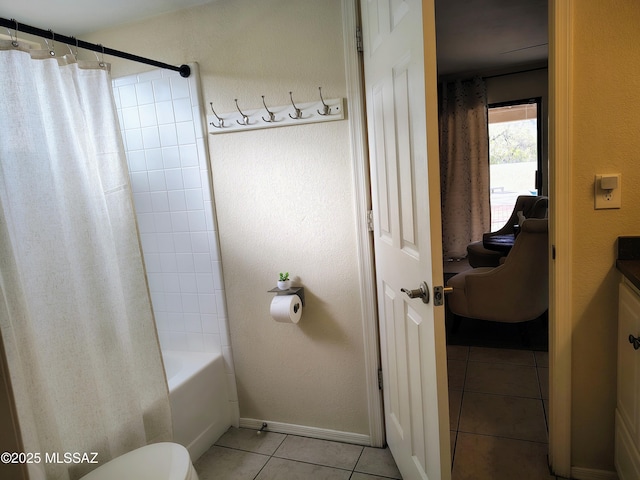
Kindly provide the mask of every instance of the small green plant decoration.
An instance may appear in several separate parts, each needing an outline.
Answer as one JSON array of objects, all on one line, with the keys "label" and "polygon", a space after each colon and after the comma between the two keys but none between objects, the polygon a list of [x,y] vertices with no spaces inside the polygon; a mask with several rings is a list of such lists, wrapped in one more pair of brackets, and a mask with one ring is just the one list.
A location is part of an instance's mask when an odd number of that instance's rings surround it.
[{"label": "small green plant decoration", "polygon": [[289,276],[289,272],[281,273],[283,272],[279,273],[279,280],[277,283],[277,287],[281,290],[287,290],[289,289],[291,284],[290,281]]},{"label": "small green plant decoration", "polygon": [[285,272],[285,273],[280,272],[279,275],[279,281],[288,281],[289,279],[289,272]]}]

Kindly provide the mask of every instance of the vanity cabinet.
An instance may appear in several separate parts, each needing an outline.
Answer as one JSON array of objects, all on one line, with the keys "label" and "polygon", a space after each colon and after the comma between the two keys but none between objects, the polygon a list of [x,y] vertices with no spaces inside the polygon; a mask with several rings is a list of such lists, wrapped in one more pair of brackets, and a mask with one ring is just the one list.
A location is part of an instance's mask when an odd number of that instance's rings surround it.
[{"label": "vanity cabinet", "polygon": [[635,480],[640,479],[640,337],[640,294],[640,290],[633,285],[627,278],[623,277],[619,290],[618,337],[617,382],[617,401],[615,431],[615,465],[620,480]]}]

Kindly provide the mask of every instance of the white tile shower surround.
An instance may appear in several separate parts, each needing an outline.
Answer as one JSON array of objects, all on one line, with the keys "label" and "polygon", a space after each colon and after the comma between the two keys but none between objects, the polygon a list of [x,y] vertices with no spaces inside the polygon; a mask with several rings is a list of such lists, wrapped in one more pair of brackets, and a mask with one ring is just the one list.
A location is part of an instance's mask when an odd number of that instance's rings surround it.
[{"label": "white tile shower surround", "polygon": [[143,74],[114,79],[114,93],[124,139],[136,212],[152,301],[162,348],[170,350],[208,351],[229,345],[226,309],[210,183],[205,132],[202,123],[196,68],[194,74],[188,79],[181,78],[178,73],[159,69]]},{"label": "white tile shower surround", "polygon": [[[546,414],[548,410],[548,353],[542,352],[459,346],[448,346],[452,467],[452,480],[555,480],[560,478],[549,473],[547,463],[548,448]],[[267,432],[258,435],[255,430],[231,428],[194,464],[201,480],[223,479],[228,480],[291,480],[295,479],[316,480],[336,479],[367,480],[400,479],[400,475],[388,449],[377,449],[342,443]]]},{"label": "white tile shower surround", "polygon": [[203,351],[223,351],[229,396],[236,419],[238,413],[237,394],[231,349],[218,240],[210,181],[210,166],[200,98],[198,66],[192,63],[192,75],[185,79],[176,72],[158,69],[146,73],[118,78],[113,81],[114,95],[124,142],[148,283],[162,350]]}]

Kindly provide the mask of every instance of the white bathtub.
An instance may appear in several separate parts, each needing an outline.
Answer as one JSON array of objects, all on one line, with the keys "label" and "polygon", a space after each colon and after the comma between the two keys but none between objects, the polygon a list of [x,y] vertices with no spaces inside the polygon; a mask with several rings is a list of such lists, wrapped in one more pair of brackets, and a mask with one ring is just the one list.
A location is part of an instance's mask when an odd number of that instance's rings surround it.
[{"label": "white bathtub", "polygon": [[193,461],[197,460],[231,425],[231,420],[224,361],[221,353],[209,353],[174,351],[162,352],[169,389],[169,393],[172,415],[174,442],[181,444],[187,448]]}]

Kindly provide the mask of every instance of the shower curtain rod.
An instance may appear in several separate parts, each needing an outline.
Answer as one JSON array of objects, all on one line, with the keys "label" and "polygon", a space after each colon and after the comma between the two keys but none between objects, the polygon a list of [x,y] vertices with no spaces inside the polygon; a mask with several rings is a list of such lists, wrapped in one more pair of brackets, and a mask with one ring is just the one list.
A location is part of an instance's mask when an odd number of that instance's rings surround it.
[{"label": "shower curtain rod", "polygon": [[191,70],[188,65],[182,65],[178,67],[161,62],[105,47],[99,44],[94,44],[71,37],[55,33],[51,30],[46,30],[17,22],[15,19],[6,19],[0,17],[0,25],[10,29],[34,35],[84,49],[125,59],[141,63],[179,72],[181,76],[186,78],[190,76]]}]

